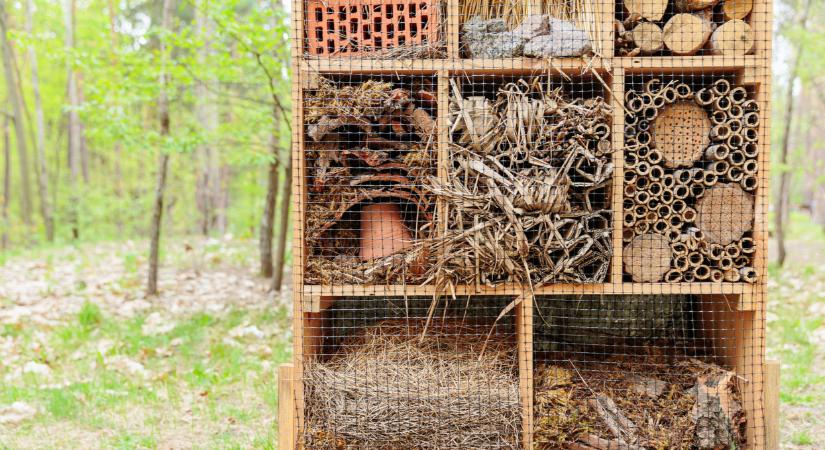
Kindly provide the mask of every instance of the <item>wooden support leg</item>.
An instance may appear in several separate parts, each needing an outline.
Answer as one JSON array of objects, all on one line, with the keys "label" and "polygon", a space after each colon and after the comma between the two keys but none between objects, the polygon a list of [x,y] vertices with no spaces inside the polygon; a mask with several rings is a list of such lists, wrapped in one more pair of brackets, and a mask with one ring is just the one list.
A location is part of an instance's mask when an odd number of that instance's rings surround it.
[{"label": "wooden support leg", "polygon": [[779,418],[780,410],[779,406],[780,378],[780,366],[779,361],[772,360],[765,362],[764,369],[764,399],[765,421],[765,442],[767,450],[775,450],[779,449]]},{"label": "wooden support leg", "polygon": [[283,364],[279,366],[278,375],[278,405],[279,449],[283,450],[295,448],[295,434],[296,430],[295,421],[296,416],[294,390],[294,368],[293,364]]}]

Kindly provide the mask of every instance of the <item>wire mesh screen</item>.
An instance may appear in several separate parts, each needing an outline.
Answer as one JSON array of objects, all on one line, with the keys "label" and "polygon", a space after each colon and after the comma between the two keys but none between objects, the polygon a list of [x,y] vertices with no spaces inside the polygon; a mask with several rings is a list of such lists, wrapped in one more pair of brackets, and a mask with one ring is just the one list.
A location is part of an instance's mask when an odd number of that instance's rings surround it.
[{"label": "wire mesh screen", "polygon": [[287,447],[413,449],[435,448],[658,449],[770,448],[763,372],[770,108],[771,3],[763,0],[565,0],[558,1],[384,0],[295,0],[294,7],[293,135],[295,352]]}]

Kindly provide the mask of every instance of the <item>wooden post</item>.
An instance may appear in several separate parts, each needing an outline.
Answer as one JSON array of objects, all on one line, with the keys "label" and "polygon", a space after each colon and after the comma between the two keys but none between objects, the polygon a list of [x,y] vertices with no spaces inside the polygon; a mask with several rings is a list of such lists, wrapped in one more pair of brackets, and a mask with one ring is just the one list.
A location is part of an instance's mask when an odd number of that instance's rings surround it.
[{"label": "wooden post", "polygon": [[294,391],[294,368],[293,364],[283,364],[279,366],[278,375],[278,405],[279,449],[284,450],[295,448],[296,429],[295,424],[296,413]]},{"label": "wooden post", "polygon": [[775,450],[779,449],[780,384],[780,361],[770,360],[764,364],[764,399],[765,421],[765,448],[768,450]]},{"label": "wooden post", "polygon": [[516,311],[516,327],[518,348],[520,400],[522,405],[522,422],[523,426],[522,435],[522,447],[527,450],[533,449],[533,340],[533,296],[529,293],[525,293]]}]

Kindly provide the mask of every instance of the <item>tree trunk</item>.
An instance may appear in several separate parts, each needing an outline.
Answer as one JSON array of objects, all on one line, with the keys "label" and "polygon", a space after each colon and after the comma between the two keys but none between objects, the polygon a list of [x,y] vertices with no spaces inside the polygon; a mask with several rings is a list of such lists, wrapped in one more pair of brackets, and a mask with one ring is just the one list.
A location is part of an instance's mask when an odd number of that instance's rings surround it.
[{"label": "tree trunk", "polygon": [[[44,116],[40,91],[37,56],[34,46],[30,45],[28,50],[31,70],[31,79],[35,110],[36,141],[37,169],[38,190],[40,202],[40,211],[43,219],[47,240],[51,243],[54,239],[54,227],[53,214],[48,192],[48,177],[46,165]],[[26,31],[34,43],[32,14],[34,7],[33,0],[27,0],[26,9]]]},{"label": "tree trunk", "polygon": [[[85,133],[85,127],[78,114],[77,121],[78,138],[80,143],[79,150],[81,171],[83,182],[88,185],[89,181],[89,157],[88,142]],[[85,102],[85,98],[83,88],[83,78],[82,73],[77,73],[76,76],[77,86],[78,106],[83,104]]]},{"label": "tree trunk", "polygon": [[[147,295],[156,295],[158,291],[157,286],[159,251],[164,195],[166,183],[166,177],[169,159],[169,155],[161,149],[159,160],[155,192],[155,196],[150,235],[150,246],[149,269],[147,284]],[[160,132],[162,139],[166,139],[170,134],[170,123],[168,99],[166,90],[167,85],[166,65],[167,61],[166,37],[161,35],[159,50],[161,61],[161,67],[159,79],[160,91],[158,102],[158,110],[160,121]],[[172,0],[163,0],[162,25],[163,30],[170,30],[171,6]]]},{"label": "tree trunk", "polygon": [[[68,122],[68,156],[70,181],[69,220],[71,227],[73,239],[79,239],[79,221],[77,205],[79,198],[77,183],[80,172],[80,155],[81,149],[79,116],[77,110],[79,106],[79,100],[76,75],[71,58],[67,58],[66,66],[67,74],[67,89],[69,101]],[[68,54],[72,54],[75,46],[74,29],[74,20],[75,4],[74,0],[66,0],[65,9],[65,18],[66,36],[65,48]]]},{"label": "tree trunk", "polygon": [[28,154],[24,129],[23,116],[21,109],[21,93],[18,89],[13,72],[14,58],[11,46],[7,39],[8,30],[5,6],[5,0],[0,0],[0,45],[2,52],[4,75],[6,81],[7,95],[11,106],[15,129],[16,143],[21,181],[21,215],[25,224],[31,224],[32,219],[31,214],[32,204],[31,183],[29,173]]},{"label": "tree trunk", "polygon": [[[195,114],[207,137],[204,143],[200,144],[195,152],[196,167],[196,204],[201,216],[200,230],[202,234],[208,235],[216,220],[215,216],[218,202],[215,192],[219,190],[220,185],[215,150],[211,145],[212,134],[217,126],[218,119],[213,92],[214,86],[211,82],[211,75],[207,75],[205,79],[195,85],[196,102],[195,107]],[[202,65],[207,65],[211,54],[210,38],[214,32],[211,21],[203,10],[207,3],[201,0],[195,9],[195,20],[198,37],[205,43],[200,46],[198,53],[198,62]]]},{"label": "tree trunk", "polygon": [[4,161],[2,209],[2,235],[0,235],[0,244],[3,250],[8,249],[8,234],[9,224],[8,207],[11,190],[11,165],[10,132],[8,122],[10,117],[4,116],[2,132],[3,134],[3,159]]},{"label": "tree trunk", "polygon": [[272,288],[275,292],[280,292],[283,282],[283,277],[285,265],[286,241],[287,235],[291,224],[289,218],[292,187],[292,162],[291,153],[287,150],[285,173],[282,182],[282,191],[280,212],[281,214],[277,236],[277,246],[275,256],[276,257]]},{"label": "tree trunk", "polygon": [[273,259],[272,248],[273,234],[275,222],[275,209],[277,201],[279,186],[278,180],[279,170],[278,138],[277,134],[273,134],[270,139],[270,143],[272,160],[269,165],[267,187],[267,192],[261,224],[259,239],[260,263],[260,274],[264,277],[271,277],[273,274]]},{"label": "tree trunk", "polygon": [[[790,133],[793,125],[795,99],[794,92],[794,86],[798,77],[799,66],[804,48],[801,43],[795,52],[794,61],[787,85],[785,119],[782,142],[780,148],[780,180],[774,209],[775,232],[777,244],[777,262],[781,267],[786,260],[785,227],[788,212],[790,174],[787,166],[790,141]],[[811,4],[811,0],[808,0],[799,22],[805,30]]]}]

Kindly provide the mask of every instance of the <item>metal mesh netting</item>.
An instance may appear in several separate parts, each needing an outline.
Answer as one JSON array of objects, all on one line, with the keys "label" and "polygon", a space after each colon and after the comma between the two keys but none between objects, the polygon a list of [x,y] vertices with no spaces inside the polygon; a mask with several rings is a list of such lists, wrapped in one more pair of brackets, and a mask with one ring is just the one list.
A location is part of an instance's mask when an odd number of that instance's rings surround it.
[{"label": "metal mesh netting", "polygon": [[282,394],[282,443],[288,447],[408,449],[442,448],[697,449],[771,448],[773,412],[766,409],[764,329],[770,110],[771,3],[759,0],[521,1],[295,1],[293,152],[296,224],[294,238],[295,358]]}]

